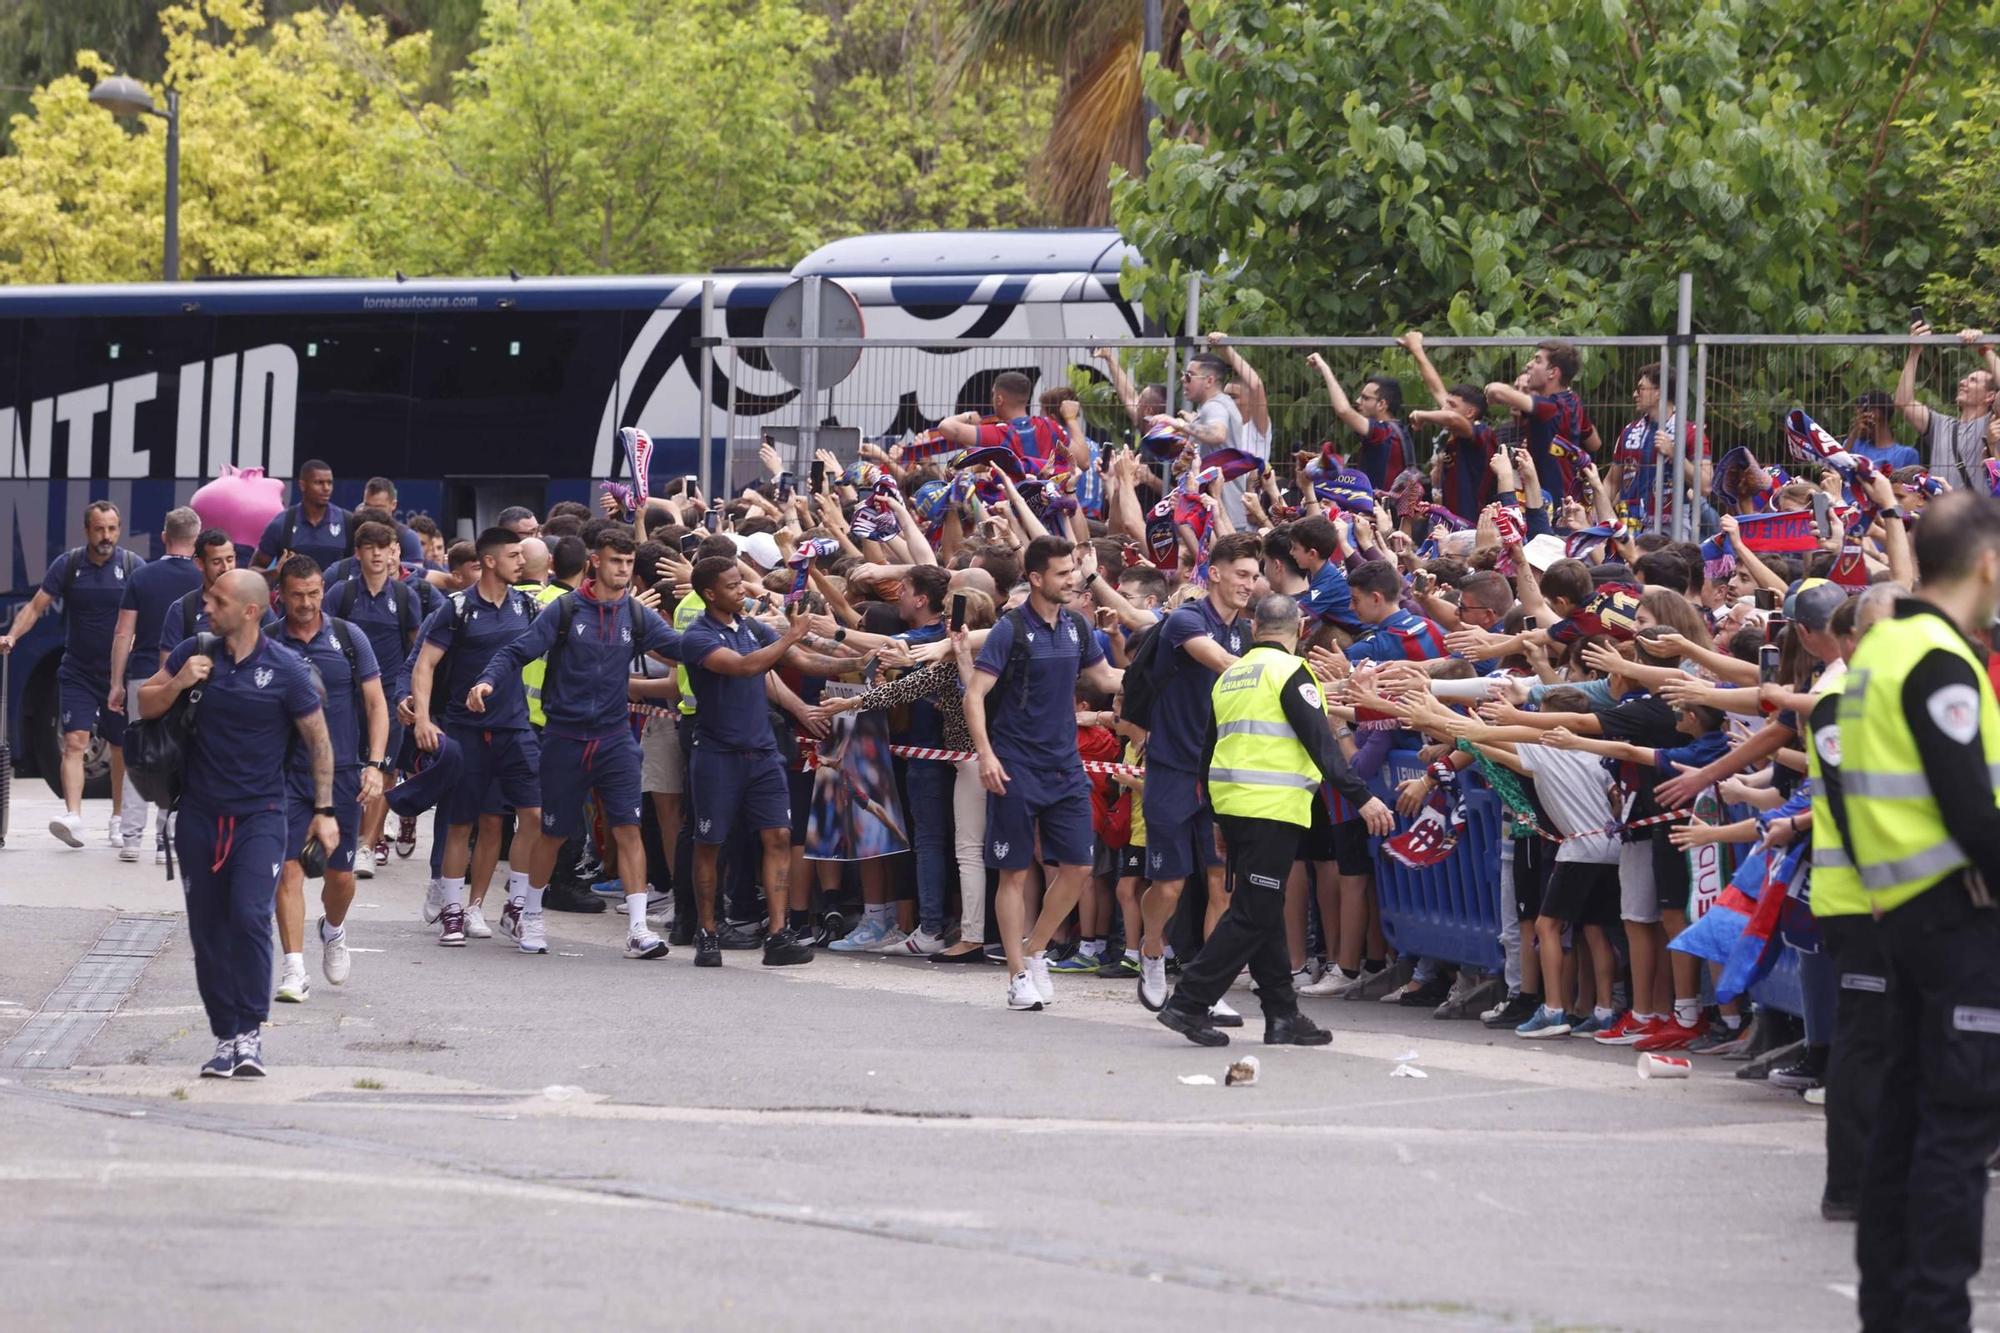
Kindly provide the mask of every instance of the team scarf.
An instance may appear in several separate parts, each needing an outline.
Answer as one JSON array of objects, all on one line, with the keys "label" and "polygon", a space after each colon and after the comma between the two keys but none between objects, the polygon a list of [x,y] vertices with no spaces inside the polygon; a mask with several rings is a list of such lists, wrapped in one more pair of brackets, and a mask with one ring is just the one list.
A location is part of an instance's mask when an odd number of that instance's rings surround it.
[{"label": "team scarf", "polygon": [[1185,473],[1173,492],[1174,523],[1188,527],[1194,533],[1197,549],[1195,581],[1205,585],[1208,571],[1208,554],[1213,527],[1211,510],[1202,503],[1204,489],[1224,477],[1220,467],[1202,467]]},{"label": "team scarf", "polygon": [[1594,547],[1601,548],[1606,541],[1623,531],[1623,524],[1610,525],[1597,525],[1577,530],[1567,535],[1564,540],[1565,557],[1573,559],[1584,559],[1585,554]]},{"label": "team scarf", "polygon": [[1793,457],[1801,461],[1820,463],[1834,469],[1858,496],[1861,487],[1873,477],[1875,470],[1871,460],[1852,453],[1801,409],[1792,409],[1784,418],[1783,430]]},{"label": "team scarf", "polygon": [[1149,460],[1156,462],[1168,462],[1178,457],[1185,443],[1185,437],[1177,425],[1163,421],[1152,425],[1140,436],[1140,453]]},{"label": "team scarf", "polygon": [[1459,772],[1441,759],[1429,765],[1426,771],[1432,782],[1432,791],[1409,830],[1384,840],[1381,849],[1405,867],[1420,870],[1442,864],[1455,850],[1466,821],[1465,805]]},{"label": "team scarf", "polygon": [[1266,465],[1265,461],[1240,449],[1222,448],[1207,453],[1201,460],[1203,467],[1219,469],[1223,480],[1232,480],[1248,474],[1261,471]]},{"label": "team scarf", "polygon": [[1524,545],[1527,539],[1525,514],[1522,508],[1516,505],[1498,505],[1495,511],[1495,526],[1503,546]]},{"label": "team scarf", "polygon": [[886,541],[901,533],[900,521],[894,513],[871,499],[857,508],[850,526],[850,537],[856,541]]},{"label": "team scarf", "polygon": [[1907,495],[1922,495],[1933,500],[1951,489],[1948,483],[1934,476],[1926,470],[1920,470],[1907,482],[1897,484],[1898,490]]},{"label": "team scarf", "polygon": [[954,446],[941,430],[933,428],[915,435],[903,443],[903,459],[905,463],[912,464],[936,458],[952,451]]},{"label": "team scarf", "polygon": [[1424,474],[1414,468],[1405,468],[1391,483],[1383,498],[1399,521],[1414,516],[1417,506],[1426,504],[1427,484]]},{"label": "team scarf", "polygon": [[643,505],[650,499],[650,466],[654,445],[648,433],[635,427],[620,427],[619,437],[632,474],[632,485],[638,505]]},{"label": "team scarf", "polygon": [[814,560],[838,554],[841,548],[837,540],[829,537],[814,537],[800,542],[785,562],[794,570],[793,583],[785,598],[785,605],[790,608],[803,600],[807,586],[809,569]]},{"label": "team scarf", "polygon": [[[1718,512],[1734,512],[1737,505],[1748,498],[1759,512],[1768,507],[1769,497],[1781,483],[1777,478],[1775,469],[1768,471],[1760,467],[1748,447],[1738,445],[1717,461],[1710,499]],[[1743,469],[1740,482],[1732,484],[1729,479],[1730,473],[1739,467]]]}]

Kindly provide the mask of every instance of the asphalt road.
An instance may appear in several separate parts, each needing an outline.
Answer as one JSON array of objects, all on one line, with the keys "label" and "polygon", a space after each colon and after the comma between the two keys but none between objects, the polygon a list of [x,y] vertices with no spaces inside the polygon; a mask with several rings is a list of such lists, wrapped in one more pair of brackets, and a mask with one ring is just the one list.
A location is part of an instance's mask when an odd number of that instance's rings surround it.
[{"label": "asphalt road", "polygon": [[[620,918],[551,915],[551,955],[523,958],[500,940],[443,951],[420,919],[422,854],[359,886],[352,981],[336,990],[317,975],[308,1004],[278,1007],[265,1038],[271,1078],[222,1084],[193,1077],[211,1050],[179,921],[68,1069],[0,1068],[0,1286],[8,1327],[407,1328],[615,1326],[843,1328],[1220,1326],[1828,1330],[1853,1325],[1851,1229],[1818,1219],[1823,1121],[1797,1098],[1706,1065],[1686,1082],[1639,1081],[1630,1055],[1571,1040],[1535,1043],[1379,1003],[1304,1002],[1337,1036],[1328,1049],[1262,1048],[1254,1005],[1239,1044],[1264,1060],[1256,1087],[1221,1086],[1230,1053],[1201,1050],[1156,1025],[1123,983],[1058,977],[1059,1004],[1038,1015],[1005,1010],[1001,969],[941,969],[917,960],[821,957],[808,967],[767,971],[742,952],[698,974],[686,949],[650,964],[623,959]],[[46,835],[47,794],[17,783],[12,835],[0,856],[0,1044],[15,1036],[120,918],[174,916],[180,894],[150,862],[123,866],[103,842],[70,851]],[[1992,1279],[1981,1277],[1981,1322],[2000,1325]]]}]

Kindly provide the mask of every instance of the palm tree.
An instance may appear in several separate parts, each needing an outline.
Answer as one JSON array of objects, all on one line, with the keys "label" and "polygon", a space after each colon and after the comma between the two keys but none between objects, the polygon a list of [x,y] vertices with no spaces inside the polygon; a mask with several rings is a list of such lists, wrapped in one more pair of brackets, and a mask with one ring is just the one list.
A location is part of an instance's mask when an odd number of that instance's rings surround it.
[{"label": "palm tree", "polygon": [[[1063,225],[1103,225],[1109,218],[1109,167],[1115,163],[1135,172],[1143,170],[1146,132],[1142,109],[1143,0],[965,0],[963,15],[952,37],[951,78],[1003,77],[1023,67],[1058,70],[1063,84],[1051,127],[1037,164],[1038,192],[1053,221]],[[1175,67],[1186,20],[1184,0],[1162,0],[1163,62]]]}]

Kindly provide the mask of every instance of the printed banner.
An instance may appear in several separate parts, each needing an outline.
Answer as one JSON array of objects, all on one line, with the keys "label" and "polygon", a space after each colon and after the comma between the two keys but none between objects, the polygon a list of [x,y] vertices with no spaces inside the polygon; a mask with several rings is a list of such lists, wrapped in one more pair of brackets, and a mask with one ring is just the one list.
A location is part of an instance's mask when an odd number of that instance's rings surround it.
[{"label": "printed banner", "polygon": [[894,777],[887,716],[881,711],[846,712],[834,720],[826,738],[818,744],[819,766],[815,771],[805,846],[806,859],[838,861],[873,859],[909,850],[907,827]]},{"label": "printed banner", "polygon": [[[1700,920],[1716,902],[1728,882],[1730,869],[1726,862],[1726,849],[1723,845],[1711,843],[1692,847],[1686,853],[1690,875],[1690,892],[1686,911],[1690,923]],[[1714,788],[1706,788],[1696,799],[1692,807],[1694,822],[1713,825],[1722,822],[1722,809]]]},{"label": "printed banner", "polygon": [[1807,510],[1776,512],[1738,517],[1737,522],[1740,536],[1748,549],[1759,554],[1775,553],[1780,554],[1798,553],[1819,549],[1821,545],[1816,529],[1813,511]]}]

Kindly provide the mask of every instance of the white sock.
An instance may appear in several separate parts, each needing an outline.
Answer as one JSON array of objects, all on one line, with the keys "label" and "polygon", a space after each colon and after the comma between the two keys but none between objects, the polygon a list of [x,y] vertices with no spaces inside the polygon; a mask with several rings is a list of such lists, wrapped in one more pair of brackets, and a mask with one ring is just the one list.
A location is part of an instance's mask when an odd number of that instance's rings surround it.
[{"label": "white sock", "polygon": [[642,892],[628,894],[625,899],[630,925],[630,933],[636,936],[644,934],[647,928],[645,919],[646,893]]},{"label": "white sock", "polygon": [[1724,1013],[1721,1020],[1729,1031],[1734,1032],[1739,1030],[1743,1021],[1741,1015]]},{"label": "white sock", "polygon": [[544,895],[546,891],[546,885],[538,888],[531,885],[523,885],[522,898],[524,912],[541,913],[544,909]]},{"label": "white sock", "polygon": [[1690,999],[1688,1000],[1676,1000],[1674,1006],[1674,1017],[1681,1026],[1692,1027],[1699,1021],[1700,1005],[1698,1000]]},{"label": "white sock", "polygon": [[440,883],[446,906],[460,908],[464,906],[466,880],[462,877],[456,878],[441,878]]},{"label": "white sock", "polygon": [[1593,1010],[1593,1018],[1600,1023],[1609,1024],[1616,1016],[1616,1010],[1602,1006],[1596,1006]]},{"label": "white sock", "polygon": [[1084,940],[1078,948],[1083,957],[1098,958],[1104,953],[1106,941],[1099,939]]},{"label": "white sock", "polygon": [[886,928],[890,924],[889,920],[890,906],[886,904],[867,904],[864,908],[864,920],[868,922],[877,922]]},{"label": "white sock", "polygon": [[1141,956],[1139,950],[1135,948],[1128,948],[1124,950],[1124,956],[1127,961],[1138,962]]},{"label": "white sock", "polygon": [[529,877],[527,871],[509,869],[507,891],[509,898],[520,898],[524,896],[529,886]]},{"label": "white sock", "polygon": [[303,970],[303,953],[288,952],[284,956],[284,966],[287,971],[295,969]]},{"label": "white sock", "polygon": [[338,925],[332,925],[322,920],[320,924],[319,933],[323,944],[344,937],[345,932],[344,924]]}]

